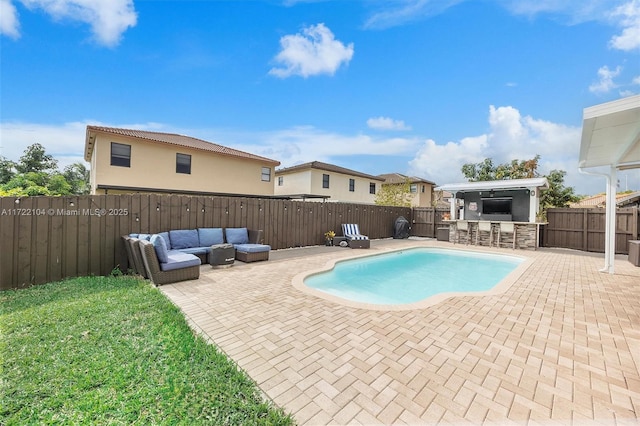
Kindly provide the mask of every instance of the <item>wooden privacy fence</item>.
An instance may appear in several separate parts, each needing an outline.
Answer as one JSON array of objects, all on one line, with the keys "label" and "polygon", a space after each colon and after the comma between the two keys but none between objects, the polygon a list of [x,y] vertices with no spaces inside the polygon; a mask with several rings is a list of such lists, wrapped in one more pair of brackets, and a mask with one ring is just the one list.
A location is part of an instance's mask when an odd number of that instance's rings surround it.
[{"label": "wooden privacy fence", "polygon": [[142,194],[59,197],[0,197],[0,290],[24,287],[58,280],[68,277],[91,275],[109,275],[116,267],[126,268],[127,260],[121,236],[131,233],[154,233],[175,229],[191,229],[201,227],[244,227],[264,230],[264,241],[275,249],[324,244],[324,232],[331,230],[342,236],[341,223],[358,223],[362,232],[374,239],[392,237],[396,218],[402,215],[411,222],[411,208],[406,208],[356,204],[309,202],[253,198]]},{"label": "wooden privacy fence", "polygon": [[[192,229],[202,227],[244,227],[264,230],[264,241],[275,249],[324,244],[324,232],[332,230],[341,235],[341,223],[358,223],[362,232],[374,240],[393,236],[395,220],[401,215],[410,221],[412,236],[435,237],[448,209],[394,207],[326,202],[306,202],[264,198],[139,194],[115,195],[52,197],[0,197],[0,290],[4,290],[55,281],[68,277],[92,275],[107,275],[117,268],[126,269],[128,265],[121,236],[131,233],[154,233],[175,229]],[[552,209],[547,212],[548,222],[542,233],[542,247],[559,247],[598,252],[604,252],[605,212],[601,209]],[[628,254],[628,241],[639,239],[640,220],[637,207],[617,211],[616,253]]]},{"label": "wooden privacy fence", "polygon": [[[425,237],[435,238],[436,236],[437,228],[444,224],[444,215],[450,212],[450,208],[435,208],[417,207],[412,209],[411,230],[411,235]],[[446,225],[448,229],[448,224],[446,224]]]},{"label": "wooden privacy fence", "polygon": [[[559,247],[594,252],[604,252],[605,242],[606,215],[604,209],[592,208],[581,209],[567,208],[548,209],[547,214],[548,224],[544,226],[542,234],[542,247]],[[623,208],[616,211],[616,254],[628,254],[629,240],[639,240],[640,221],[638,208]]]}]

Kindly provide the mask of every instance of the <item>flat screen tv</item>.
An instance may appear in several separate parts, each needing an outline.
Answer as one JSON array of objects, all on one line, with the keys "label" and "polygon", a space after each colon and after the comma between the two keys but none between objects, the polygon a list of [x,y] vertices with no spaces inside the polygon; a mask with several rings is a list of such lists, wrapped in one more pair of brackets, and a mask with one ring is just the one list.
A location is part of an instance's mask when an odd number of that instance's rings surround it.
[{"label": "flat screen tv", "polygon": [[502,197],[500,198],[482,198],[482,214],[487,215],[491,214],[512,215],[512,198]]}]

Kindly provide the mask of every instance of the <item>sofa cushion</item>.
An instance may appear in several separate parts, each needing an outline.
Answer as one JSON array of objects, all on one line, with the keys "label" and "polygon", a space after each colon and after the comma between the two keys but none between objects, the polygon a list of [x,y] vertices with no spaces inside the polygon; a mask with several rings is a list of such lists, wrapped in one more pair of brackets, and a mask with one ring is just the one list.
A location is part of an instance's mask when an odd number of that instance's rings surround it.
[{"label": "sofa cushion", "polygon": [[164,263],[160,263],[160,267],[162,271],[167,271],[185,268],[194,266],[198,266],[201,264],[200,260],[197,256],[190,254],[180,252],[176,251],[169,251],[168,254],[168,262]]},{"label": "sofa cushion", "polygon": [[137,238],[141,240],[144,240],[149,241],[151,236],[151,234],[144,234],[140,233],[142,234],[138,234]]},{"label": "sofa cushion", "polygon": [[169,231],[170,240],[172,249],[181,249],[185,248],[198,247],[199,245],[198,233],[196,229],[190,230],[173,230]]},{"label": "sofa cushion", "polygon": [[171,243],[169,235],[169,232],[161,232],[157,234],[164,238],[167,249],[170,250],[171,248]]},{"label": "sofa cushion", "polygon": [[269,245],[257,244],[236,244],[234,246],[237,251],[248,253],[255,253],[269,251],[272,249]]},{"label": "sofa cushion", "polygon": [[198,228],[199,246],[210,246],[224,243],[224,239],[223,232],[222,228]]},{"label": "sofa cushion", "polygon": [[183,253],[196,254],[205,254],[209,253],[210,249],[210,245],[206,247],[193,247],[181,249],[180,249],[175,250]]},{"label": "sofa cushion", "polygon": [[150,239],[150,241],[153,245],[155,249],[156,254],[160,263],[166,263],[168,260],[168,250],[164,238],[158,234],[153,234]]},{"label": "sofa cushion", "polygon": [[234,245],[241,244],[245,244],[249,243],[248,233],[247,228],[226,228],[225,233],[227,242]]}]

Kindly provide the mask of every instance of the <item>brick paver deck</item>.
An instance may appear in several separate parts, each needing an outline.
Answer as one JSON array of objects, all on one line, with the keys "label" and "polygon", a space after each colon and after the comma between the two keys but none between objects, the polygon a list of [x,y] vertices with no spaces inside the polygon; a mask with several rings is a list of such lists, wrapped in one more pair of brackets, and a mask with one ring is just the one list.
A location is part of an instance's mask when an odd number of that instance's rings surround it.
[{"label": "brick paver deck", "polygon": [[600,273],[604,257],[566,250],[519,251],[490,249],[484,251],[521,255],[533,260],[504,294],[453,297],[429,307],[405,310],[373,310],[344,305],[294,288],[291,281],[301,272],[321,268],[331,260],[409,246],[434,246],[458,249],[467,247],[437,241],[376,240],[368,251],[329,247],[315,255],[279,260],[276,252],[268,262],[241,264],[219,271],[203,265],[201,279],[161,287],[162,291],[181,308],[194,328],[205,335],[253,378],[268,397],[305,425],[473,423],[498,424],[640,424],[640,269],[621,259],[616,262],[616,275]]}]

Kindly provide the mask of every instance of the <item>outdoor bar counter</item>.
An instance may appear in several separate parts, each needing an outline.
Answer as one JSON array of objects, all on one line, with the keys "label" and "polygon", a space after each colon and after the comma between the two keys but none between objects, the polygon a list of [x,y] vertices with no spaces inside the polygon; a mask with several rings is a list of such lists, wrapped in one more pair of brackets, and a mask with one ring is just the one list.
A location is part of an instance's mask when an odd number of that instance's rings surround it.
[{"label": "outdoor bar counter", "polygon": [[[539,245],[539,240],[540,226],[545,223],[539,222],[488,221],[472,220],[467,220],[468,227],[467,231],[461,230],[458,234],[458,223],[461,220],[449,220],[444,222],[449,224],[449,241],[454,243],[469,244],[484,246],[489,246],[507,248],[530,249],[537,249]],[[514,242],[514,234],[500,231],[501,223],[513,224],[515,232],[515,245]],[[491,231],[479,231],[479,222],[489,222],[491,225]],[[498,246],[498,237],[500,237],[500,241]]]},{"label": "outdoor bar counter", "polygon": [[434,189],[451,192],[449,220],[449,242],[516,248],[537,248],[539,244],[540,227],[543,223],[538,221],[540,206],[540,193],[548,188],[547,178],[528,178],[491,181],[468,182],[443,185]]}]

